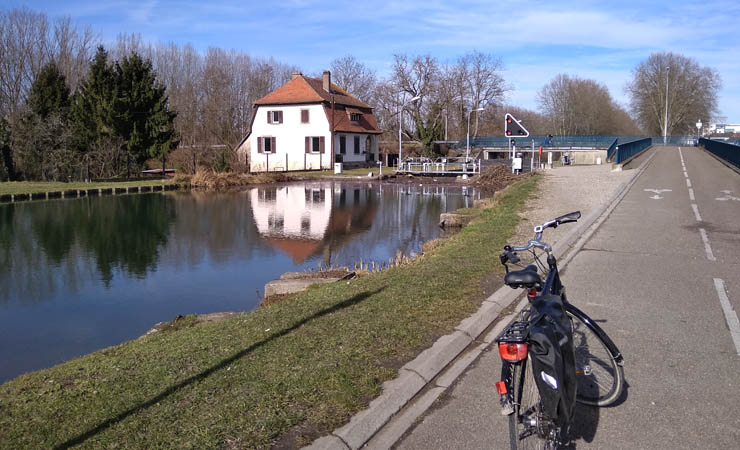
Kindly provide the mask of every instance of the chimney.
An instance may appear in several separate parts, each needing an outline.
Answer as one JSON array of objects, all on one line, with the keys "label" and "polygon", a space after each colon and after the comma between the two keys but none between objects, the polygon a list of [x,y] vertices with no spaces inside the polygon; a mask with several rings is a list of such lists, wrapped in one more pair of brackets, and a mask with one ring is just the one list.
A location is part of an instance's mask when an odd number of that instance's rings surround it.
[{"label": "chimney", "polygon": [[323,88],[326,92],[330,92],[331,82],[331,76],[330,71],[327,70],[323,72]]},{"label": "chimney", "polygon": [[302,73],[298,71],[294,71],[296,72],[292,72],[291,76],[291,80],[293,80],[303,75],[302,74]]}]

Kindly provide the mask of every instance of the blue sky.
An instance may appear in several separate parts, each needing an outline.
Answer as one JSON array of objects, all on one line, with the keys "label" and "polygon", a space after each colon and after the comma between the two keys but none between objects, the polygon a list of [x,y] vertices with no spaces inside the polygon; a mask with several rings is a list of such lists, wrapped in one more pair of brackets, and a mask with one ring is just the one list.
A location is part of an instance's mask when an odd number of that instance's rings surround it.
[{"label": "blue sky", "polygon": [[515,88],[508,96],[508,103],[537,110],[536,93],[557,74],[564,73],[603,82],[617,101],[626,106],[628,101],[624,88],[635,66],[654,52],[669,51],[693,58],[701,65],[714,68],[722,76],[723,86],[719,94],[719,110],[728,122],[740,123],[740,4],[737,0],[675,1],[525,1],[478,0],[338,1],[312,0],[232,1],[84,0],[28,1],[5,0],[5,8],[25,6],[52,16],[69,15],[78,24],[92,26],[105,42],[113,42],[119,33],[139,33],[145,41],[187,43],[202,51],[212,46],[243,51],[255,56],[271,56],[282,62],[298,66],[306,73],[317,73],[327,68],[333,59],[350,54],[383,77],[388,74],[394,53],[431,54],[443,62],[450,62],[473,49],[500,57],[505,66],[504,79]]}]

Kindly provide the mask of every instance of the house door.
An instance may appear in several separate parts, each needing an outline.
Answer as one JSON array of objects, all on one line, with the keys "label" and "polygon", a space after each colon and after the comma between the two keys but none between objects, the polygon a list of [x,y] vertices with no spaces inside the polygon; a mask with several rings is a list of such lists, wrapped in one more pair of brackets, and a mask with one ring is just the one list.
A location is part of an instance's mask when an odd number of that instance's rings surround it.
[{"label": "house door", "polygon": [[374,152],[372,146],[372,141],[370,136],[367,136],[365,142],[365,158],[366,162],[371,162],[375,160],[375,157]]}]

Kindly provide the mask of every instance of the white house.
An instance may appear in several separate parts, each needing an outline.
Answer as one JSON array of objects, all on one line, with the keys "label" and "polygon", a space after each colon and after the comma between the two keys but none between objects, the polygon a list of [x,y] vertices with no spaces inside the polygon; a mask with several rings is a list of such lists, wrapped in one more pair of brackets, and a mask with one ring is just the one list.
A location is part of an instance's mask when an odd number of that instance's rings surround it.
[{"label": "white house", "polygon": [[330,71],[324,71],[322,79],[307,77],[298,72],[294,72],[291,81],[255,102],[250,132],[239,147],[237,154],[246,162],[250,172],[307,170],[314,169],[331,169],[336,161],[349,166],[359,166],[372,164],[378,160],[380,130],[371,106],[357,99],[331,82]]}]

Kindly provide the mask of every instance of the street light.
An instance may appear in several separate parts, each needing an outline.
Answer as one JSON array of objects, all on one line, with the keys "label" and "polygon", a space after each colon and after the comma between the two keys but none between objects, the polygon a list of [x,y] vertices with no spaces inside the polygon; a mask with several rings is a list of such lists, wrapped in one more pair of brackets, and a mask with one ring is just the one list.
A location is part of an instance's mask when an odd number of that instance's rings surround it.
[{"label": "street light", "polygon": [[406,102],[402,104],[400,108],[398,113],[399,119],[399,153],[398,170],[401,170],[402,160],[402,137],[401,133],[402,127],[402,113],[405,107],[405,106],[418,100],[422,97],[420,96],[416,96]]},{"label": "street light", "polygon": [[664,145],[668,144],[667,143],[667,131],[668,109],[668,98],[669,78],[670,66],[669,66],[665,68],[667,72],[666,77],[666,102],[665,106],[664,127]]},{"label": "street light", "polygon": [[697,130],[698,140],[701,136],[701,131],[702,125],[703,125],[701,120],[699,119],[696,124]]},{"label": "street light", "polygon": [[477,111],[482,111],[485,109],[483,108],[478,108],[472,110],[468,112],[467,119],[467,134],[466,155],[466,162],[468,161],[469,157],[469,153],[470,145],[469,147],[470,133],[470,117],[472,112]]}]

